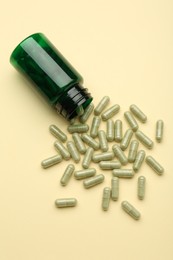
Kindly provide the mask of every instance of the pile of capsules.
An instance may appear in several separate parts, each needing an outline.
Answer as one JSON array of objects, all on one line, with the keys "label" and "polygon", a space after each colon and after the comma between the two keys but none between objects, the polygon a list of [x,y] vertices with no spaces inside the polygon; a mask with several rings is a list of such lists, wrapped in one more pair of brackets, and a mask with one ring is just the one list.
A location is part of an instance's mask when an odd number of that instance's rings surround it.
[{"label": "pile of capsules", "polygon": [[[42,161],[41,164],[43,168],[47,168],[56,164],[60,163],[63,159],[68,161],[71,157],[75,163],[79,163],[82,154],[83,155],[82,166],[83,169],[75,171],[75,168],[73,164],[69,164],[62,175],[60,182],[62,186],[66,186],[74,173],[75,180],[83,180],[84,188],[88,189],[103,182],[105,178],[103,174],[96,174],[96,170],[94,168],[90,168],[90,162],[99,163],[99,167],[103,170],[111,170],[113,176],[111,180],[111,187],[106,187],[103,189],[102,202],[102,209],[108,211],[110,199],[115,201],[118,200],[119,194],[119,178],[131,178],[139,171],[144,160],[158,175],[162,175],[164,171],[163,167],[151,156],[146,156],[145,150],[138,150],[139,142],[141,142],[147,149],[152,149],[153,145],[153,141],[140,130],[136,119],[143,123],[147,121],[146,115],[135,105],[130,105],[130,111],[125,112],[124,116],[129,126],[123,136],[122,125],[122,121],[120,120],[113,121],[112,117],[119,112],[120,106],[116,104],[107,109],[106,108],[110,101],[109,97],[105,96],[94,109],[94,105],[91,103],[84,111],[82,107],[79,107],[78,112],[78,123],[75,119],[71,121],[67,129],[72,136],[73,140],[67,141],[67,135],[56,126],[52,124],[49,128],[50,131],[57,139],[54,144],[55,149],[57,150],[58,154]],[[140,212],[126,200],[121,203],[122,209],[137,221],[140,217]],[[56,207],[60,208],[76,206],[77,202],[76,198],[60,198],[55,201]],[[143,175],[138,177],[137,188],[138,198],[143,201],[145,194],[145,189],[146,179]],[[157,142],[161,142],[163,137],[163,130],[164,124],[162,120],[158,120],[156,123],[156,129],[155,136]],[[94,113],[90,129],[86,122],[94,110]],[[106,122],[106,131],[100,129],[101,120]],[[132,169],[121,168],[121,166],[125,166],[128,162],[133,164]],[[108,142],[114,142],[110,152],[109,150]],[[125,150],[129,147],[128,156],[125,154]],[[134,133],[135,133],[136,140],[131,140]],[[95,152],[100,149],[102,152]],[[66,142],[66,148],[64,144],[62,144]],[[114,160],[115,156],[117,160]]]}]

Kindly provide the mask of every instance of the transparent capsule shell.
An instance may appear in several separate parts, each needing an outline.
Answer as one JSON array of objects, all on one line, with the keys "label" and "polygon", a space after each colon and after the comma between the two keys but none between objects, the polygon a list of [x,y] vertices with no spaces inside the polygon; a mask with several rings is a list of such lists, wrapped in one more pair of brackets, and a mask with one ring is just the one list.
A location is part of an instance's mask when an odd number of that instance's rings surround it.
[{"label": "transparent capsule shell", "polygon": [[131,169],[113,169],[113,171],[112,172],[114,177],[125,178],[132,178],[134,175],[134,171]]},{"label": "transparent capsule shell", "polygon": [[104,176],[103,174],[98,174],[100,175],[97,175],[88,179],[84,180],[83,185],[85,186],[83,187],[87,189],[97,185],[103,182],[105,177]]},{"label": "transparent capsule shell", "polygon": [[95,150],[98,150],[100,148],[100,144],[96,141],[89,135],[85,133],[86,134],[82,134],[81,137],[84,142]]},{"label": "transparent capsule shell", "polygon": [[72,133],[70,134],[75,133],[84,133],[88,131],[89,130],[89,126],[86,124],[72,124],[74,125],[69,125],[67,129],[69,133]]},{"label": "transparent capsule shell", "polygon": [[101,122],[101,118],[98,116],[94,116],[92,120],[90,131],[90,136],[93,138],[97,137],[99,128]]},{"label": "transparent capsule shell", "polygon": [[85,123],[88,119],[92,112],[94,108],[94,104],[92,103],[88,106],[87,107],[84,111],[84,113],[79,119],[81,123]]},{"label": "transparent capsule shell", "polygon": [[86,169],[88,169],[91,162],[94,151],[95,150],[91,147],[88,147],[84,156],[82,163],[82,167]]},{"label": "transparent capsule shell", "polygon": [[79,152],[79,153],[84,154],[85,154],[86,150],[86,148],[79,134],[77,133],[73,133],[72,136],[74,142],[76,147]]},{"label": "transparent capsule shell", "polygon": [[55,149],[62,155],[63,159],[68,160],[69,160],[71,156],[70,155],[70,154],[63,144],[61,142],[57,141],[55,141],[54,144]]},{"label": "transparent capsule shell", "polygon": [[80,155],[74,143],[75,142],[69,141],[67,143],[67,148],[71,156],[75,163],[78,163],[80,160]]},{"label": "transparent capsule shell", "polygon": [[136,137],[146,148],[151,149],[153,148],[153,144],[154,145],[152,140],[141,131],[139,130],[137,130],[135,134]]},{"label": "transparent capsule shell", "polygon": [[146,182],[146,178],[144,176],[140,176],[138,177],[137,192],[138,198],[141,200],[143,200],[145,196],[145,190]]},{"label": "transparent capsule shell", "polygon": [[120,144],[120,147],[123,151],[127,149],[133,135],[133,131],[130,129],[128,129],[125,133],[122,140]]},{"label": "transparent capsule shell", "polygon": [[123,201],[121,204],[123,210],[130,215],[133,219],[138,220],[139,220],[141,215],[139,211],[127,201]]},{"label": "transparent capsule shell", "polygon": [[112,149],[115,155],[118,159],[122,165],[126,165],[128,162],[128,160],[126,156],[119,146],[115,144],[115,145],[112,146]]},{"label": "transparent capsule shell", "polygon": [[43,160],[41,163],[41,166],[45,169],[61,162],[62,160],[62,156],[58,154],[59,155],[55,155]]},{"label": "transparent capsule shell", "polygon": [[51,133],[53,135],[62,142],[66,142],[67,138],[67,135],[60,130],[56,125],[50,125],[49,128],[49,130]]},{"label": "transparent capsule shell", "polygon": [[111,118],[116,114],[119,112],[120,108],[121,107],[117,104],[113,106],[108,109],[104,112],[103,112],[101,116],[103,121],[105,121]]},{"label": "transparent capsule shell", "polygon": [[108,142],[112,142],[114,139],[114,123],[112,119],[108,119],[106,123],[107,123],[107,128],[106,137]]},{"label": "transparent capsule shell", "polygon": [[55,206],[59,208],[74,207],[77,205],[77,201],[76,198],[62,198],[60,199],[56,199],[55,202]]},{"label": "transparent capsule shell", "polygon": [[112,177],[111,182],[111,196],[112,200],[116,201],[117,199],[118,201],[119,195],[119,178],[117,177]]},{"label": "transparent capsule shell", "polygon": [[145,123],[147,121],[147,117],[140,109],[140,108],[133,104],[130,106],[130,110],[133,114],[140,122]]},{"label": "transparent capsule shell", "polygon": [[139,147],[139,142],[137,140],[133,140],[130,144],[128,156],[128,160],[131,164],[132,163],[135,161],[137,155],[138,145]]},{"label": "transparent capsule shell", "polygon": [[138,127],[138,123],[137,122],[133,116],[129,111],[126,111],[124,114],[124,116],[131,129],[134,131],[137,131]]},{"label": "transparent capsule shell", "polygon": [[99,130],[98,132],[98,136],[100,144],[100,148],[103,152],[107,152],[109,147],[108,148],[108,144],[105,132],[103,130]]},{"label": "transparent capsule shell", "polygon": [[144,150],[139,150],[136,156],[136,158],[133,164],[133,169],[136,173],[137,172],[139,171],[141,167],[143,162],[144,162],[145,157],[145,153],[146,154]]},{"label": "transparent capsule shell", "polygon": [[118,161],[101,161],[100,160],[99,165],[102,170],[110,170],[117,169],[121,168],[121,163]]},{"label": "transparent capsule shell", "polygon": [[102,112],[106,107],[110,101],[110,98],[108,96],[104,96],[95,108],[94,110],[94,114],[98,116],[98,114],[99,116]]},{"label": "transparent capsule shell", "polygon": [[62,178],[61,176],[60,182],[62,186],[66,186],[68,183],[75,169],[74,165],[73,164],[69,164],[66,168],[64,172]]},{"label": "transparent capsule shell", "polygon": [[163,120],[158,120],[156,123],[156,141],[160,143],[161,142],[163,138],[163,134],[164,124]]},{"label": "transparent capsule shell", "polygon": [[123,138],[122,125],[122,121],[121,120],[117,120],[115,121],[114,130],[114,138],[116,142],[121,142],[122,138]]},{"label": "transparent capsule shell", "polygon": [[102,201],[102,209],[105,211],[107,211],[109,207],[109,205],[111,194],[111,189],[109,187],[105,187],[103,190]]},{"label": "transparent capsule shell", "polygon": [[158,175],[162,175],[164,172],[164,168],[151,156],[147,156],[146,158],[146,162]]},{"label": "transparent capsule shell", "polygon": [[94,176],[96,174],[96,170],[93,168],[87,168],[89,169],[75,171],[74,175],[75,179],[80,180],[88,178]]},{"label": "transparent capsule shell", "polygon": [[114,153],[111,151],[107,152],[94,154],[92,158],[93,162],[98,163],[96,162],[104,161],[108,161],[113,159],[114,157]]}]

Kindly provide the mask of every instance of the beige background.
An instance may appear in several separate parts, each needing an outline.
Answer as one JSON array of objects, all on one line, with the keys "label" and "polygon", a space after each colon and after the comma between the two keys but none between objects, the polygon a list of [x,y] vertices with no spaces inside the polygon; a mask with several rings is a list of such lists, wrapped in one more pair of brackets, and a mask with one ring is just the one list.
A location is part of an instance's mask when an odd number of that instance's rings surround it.
[{"label": "beige background", "polygon": [[[0,202],[0,260],[53,260],[57,259],[108,260],[118,259],[123,260],[173,260],[173,254],[173,205],[173,168],[172,164],[173,144],[173,109],[172,105],[173,95],[173,79],[172,75],[173,59],[173,2],[169,0],[137,0],[127,1],[107,0],[39,1],[6,1],[1,5],[0,14],[0,33],[1,37],[0,46],[0,84],[1,92],[0,97],[1,133],[0,137],[1,157]],[[72,179],[67,187],[61,187],[59,181],[67,164],[65,162],[44,171],[40,165],[40,161],[56,153],[53,147],[54,137],[47,131],[50,124],[58,124],[66,132],[67,123],[56,115],[45,101],[31,88],[31,84],[19,75],[9,63],[9,56],[16,45],[27,36],[36,32],[43,32],[84,77],[84,84],[93,95],[95,105],[105,95],[110,95],[112,104],[119,103],[122,111],[115,118],[123,118],[123,112],[128,110],[130,104],[135,103],[148,115],[148,121],[146,125],[140,125],[141,129],[154,140],[155,126],[156,119],[164,119],[165,125],[164,139],[162,144],[155,144],[154,150],[145,152],[154,156],[165,167],[165,174],[160,177],[144,164],[139,174],[135,176],[133,180],[122,180],[120,184],[120,197],[118,202],[111,201],[109,211],[104,213],[101,209],[101,199],[103,187],[110,185],[111,173],[105,172],[105,183],[89,190],[84,189],[81,182]],[[60,210],[54,207],[54,199],[68,196],[78,198],[78,207],[71,209],[64,209]],[[142,216],[140,221],[135,221],[123,212],[121,208],[121,202],[127,199],[138,208]],[[136,196],[136,186],[137,178],[140,174],[145,175],[147,179],[146,199],[140,202]],[[125,131],[127,126],[123,119]],[[76,165],[77,170],[82,166]]]}]

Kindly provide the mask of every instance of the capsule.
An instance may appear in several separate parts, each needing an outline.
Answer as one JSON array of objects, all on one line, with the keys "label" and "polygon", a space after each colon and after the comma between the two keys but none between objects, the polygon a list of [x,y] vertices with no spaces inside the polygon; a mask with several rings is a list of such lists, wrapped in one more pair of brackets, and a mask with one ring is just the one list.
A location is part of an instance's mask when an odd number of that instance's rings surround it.
[{"label": "capsule", "polygon": [[108,170],[117,169],[121,168],[121,163],[118,161],[101,161],[100,160],[99,165],[102,170]]},{"label": "capsule", "polygon": [[125,178],[132,178],[134,175],[134,171],[131,169],[113,169],[113,171],[112,172],[114,177]]},{"label": "capsule", "polygon": [[82,105],[80,106],[78,106],[77,111],[76,109],[77,114],[79,117],[83,115],[84,114],[84,110]]},{"label": "capsule", "polygon": [[52,135],[53,135],[62,142],[66,142],[67,138],[67,135],[62,132],[56,125],[50,125],[49,128],[50,131]]},{"label": "capsule", "polygon": [[117,120],[115,121],[114,130],[114,138],[116,142],[121,142],[122,138],[123,138],[122,127],[122,121],[121,120]]},{"label": "capsule", "polygon": [[103,190],[102,201],[102,209],[105,211],[107,211],[109,207],[110,200],[111,194],[111,189],[109,187],[105,187]]},{"label": "capsule", "polygon": [[111,151],[102,153],[94,154],[92,158],[93,162],[98,163],[96,162],[104,161],[108,161],[113,159],[114,157],[114,153]]},{"label": "capsule", "polygon": [[76,121],[76,117],[73,118],[69,121],[70,125],[74,125]]},{"label": "capsule", "polygon": [[153,147],[153,141],[142,132],[143,131],[137,130],[137,132],[135,134],[136,138],[146,147],[149,149],[152,149]]},{"label": "capsule", "polygon": [[105,177],[104,176],[103,174],[99,174],[101,175],[97,175],[88,179],[84,180],[83,184],[86,189],[87,189],[94,186],[99,184],[103,182]]},{"label": "capsule", "polygon": [[70,133],[84,133],[88,131],[89,130],[89,126],[86,124],[72,124],[74,125],[69,125],[67,129],[69,132]]},{"label": "capsule", "polygon": [[115,155],[118,159],[122,165],[126,165],[128,162],[128,160],[126,156],[119,146],[115,144],[115,145],[112,146],[112,149]]},{"label": "capsule", "polygon": [[59,151],[62,156],[65,160],[69,160],[70,158],[71,157],[69,152],[68,151],[61,142],[57,141],[55,141],[54,144],[55,149]]},{"label": "capsule", "polygon": [[98,104],[94,110],[94,114],[98,116],[98,114],[99,116],[102,112],[106,107],[110,101],[110,98],[108,96],[104,96]]},{"label": "capsule", "polygon": [[96,174],[96,170],[94,168],[90,168],[88,169],[75,171],[74,176],[77,180],[85,179],[93,176]]},{"label": "capsule", "polygon": [[163,135],[164,122],[162,120],[158,120],[156,123],[156,141],[160,143],[162,141]]},{"label": "capsule", "polygon": [[145,151],[144,150],[140,150],[140,152],[139,150],[136,156],[136,158],[133,165],[133,170],[136,172],[138,172],[141,167],[143,162],[145,158]]},{"label": "capsule", "polygon": [[69,141],[67,143],[67,148],[71,156],[74,161],[74,162],[78,163],[80,160],[80,155],[74,143],[75,142]]},{"label": "capsule", "polygon": [[112,200],[116,201],[117,199],[118,201],[119,195],[119,178],[117,177],[113,177],[111,180],[111,196]]},{"label": "capsule", "polygon": [[127,201],[123,201],[121,204],[122,207],[124,211],[130,215],[133,219],[138,220],[140,219],[140,214],[138,210]]},{"label": "capsule", "polygon": [[101,116],[103,121],[105,121],[111,118],[116,114],[119,112],[120,108],[121,107],[117,104],[113,106],[108,109],[104,112],[103,112]]},{"label": "capsule", "polygon": [[41,166],[45,169],[56,164],[60,163],[62,160],[62,156],[58,154],[58,155],[53,156],[43,160],[41,163]]},{"label": "capsule", "polygon": [[100,144],[100,147],[103,152],[107,152],[108,150],[108,145],[105,132],[103,130],[99,130],[98,133],[99,140]]},{"label": "capsule", "polygon": [[55,200],[55,206],[59,208],[73,207],[77,205],[77,200],[74,198],[63,198]]},{"label": "capsule", "polygon": [[134,132],[137,131],[138,127],[138,124],[132,114],[128,111],[124,113],[124,116],[128,123],[130,127]]},{"label": "capsule", "polygon": [[84,124],[88,119],[92,112],[94,108],[94,104],[92,103],[84,110],[84,114],[79,118],[80,122]]},{"label": "capsule", "polygon": [[86,134],[82,134],[81,137],[83,141],[95,150],[98,150],[100,147],[99,143],[96,141],[89,135],[85,133]]},{"label": "capsule", "polygon": [[91,124],[90,132],[90,136],[93,138],[97,137],[98,133],[98,130],[101,122],[101,118],[98,116],[94,116]]},{"label": "capsule", "polygon": [[130,110],[133,114],[140,122],[145,123],[147,121],[147,117],[136,105],[132,104],[130,107]]},{"label": "capsule", "polygon": [[138,178],[137,193],[139,199],[142,200],[144,199],[145,193],[146,178],[143,176],[141,176],[139,177]]},{"label": "capsule", "polygon": [[120,146],[123,151],[127,149],[128,146],[133,135],[133,131],[130,129],[128,129],[125,133],[122,140],[120,144]]},{"label": "capsule", "polygon": [[94,151],[92,147],[88,147],[84,156],[82,163],[82,167],[86,169],[88,169],[91,162]]},{"label": "capsule", "polygon": [[130,145],[128,157],[128,161],[131,163],[133,163],[134,162],[136,157],[139,144],[139,142],[135,140],[133,140]]},{"label": "capsule", "polygon": [[112,119],[108,119],[107,122],[107,128],[106,137],[108,142],[112,142],[114,139],[114,123]]},{"label": "capsule", "polygon": [[158,175],[162,175],[164,172],[164,168],[151,156],[147,156],[146,158],[146,162]]},{"label": "capsule", "polygon": [[72,137],[77,149],[78,149],[79,153],[84,154],[85,154],[86,150],[86,148],[79,134],[78,133],[74,133],[73,132]]},{"label": "capsule", "polygon": [[63,175],[60,180],[60,182],[62,186],[66,186],[68,183],[73,173],[75,168],[73,164],[69,164],[66,168]]}]

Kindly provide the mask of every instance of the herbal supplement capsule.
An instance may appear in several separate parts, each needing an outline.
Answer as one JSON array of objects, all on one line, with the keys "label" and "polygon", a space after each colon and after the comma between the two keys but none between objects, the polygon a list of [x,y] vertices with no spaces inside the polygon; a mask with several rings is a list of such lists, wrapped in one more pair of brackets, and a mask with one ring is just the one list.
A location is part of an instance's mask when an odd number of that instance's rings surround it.
[{"label": "herbal supplement capsule", "polygon": [[108,145],[105,132],[103,130],[99,130],[98,133],[99,140],[100,144],[100,147],[103,152],[107,152],[108,150]]},{"label": "herbal supplement capsule", "polygon": [[112,200],[118,200],[119,194],[119,178],[117,177],[113,177],[111,180],[111,196]]},{"label": "herbal supplement capsule", "polygon": [[55,206],[59,208],[72,207],[76,206],[77,202],[78,201],[74,198],[63,198],[55,200]]},{"label": "herbal supplement capsule", "polygon": [[89,126],[86,124],[76,124],[68,126],[67,131],[68,129],[69,133],[84,133],[88,131],[89,130]]},{"label": "herbal supplement capsule", "polygon": [[112,142],[114,139],[114,123],[112,119],[108,119],[107,122],[107,130],[106,137],[108,142]]},{"label": "herbal supplement capsule", "polygon": [[103,190],[102,201],[102,209],[105,211],[107,211],[109,207],[110,198],[111,194],[111,189],[109,187],[105,187]]},{"label": "herbal supplement capsule", "polygon": [[76,118],[77,117],[73,118],[69,121],[70,125],[71,125],[75,124]]},{"label": "herbal supplement capsule", "polygon": [[130,215],[133,219],[138,220],[140,219],[140,215],[139,211],[135,208],[127,201],[123,201],[121,204],[124,211]]},{"label": "herbal supplement capsule", "polygon": [[134,162],[136,157],[139,144],[140,143],[136,140],[133,140],[130,145],[128,157],[128,161],[131,163]]},{"label": "herbal supplement capsule", "polygon": [[122,121],[120,120],[116,120],[115,123],[114,130],[115,128],[114,133],[114,138],[116,142],[121,142],[122,138],[123,138],[122,127]]},{"label": "herbal supplement capsule", "polygon": [[162,141],[163,135],[164,122],[162,120],[158,120],[156,123],[156,141],[160,143]]},{"label": "herbal supplement capsule", "polygon": [[98,142],[94,140],[91,136],[85,133],[86,134],[82,134],[81,137],[83,141],[95,150],[98,150],[100,146]]},{"label": "herbal supplement capsule", "polygon": [[128,111],[124,113],[124,116],[132,130],[135,131],[137,131],[138,127],[138,124],[135,119],[129,111]]},{"label": "herbal supplement capsule", "polygon": [[133,104],[133,105],[130,106],[130,110],[137,119],[143,123],[145,123],[147,121],[147,117],[137,106]]},{"label": "herbal supplement capsule", "polygon": [[79,119],[81,123],[85,123],[88,119],[92,112],[94,108],[94,104],[92,102],[84,111],[84,113]]},{"label": "herbal supplement capsule", "polygon": [[101,122],[101,118],[98,116],[94,116],[92,122],[90,130],[90,136],[93,138],[97,137],[98,133],[98,130]]},{"label": "herbal supplement capsule", "polygon": [[137,130],[136,134],[135,132],[136,137],[143,145],[149,149],[152,149],[153,147],[153,141],[142,132],[143,131]]},{"label": "herbal supplement capsule", "polygon": [[67,144],[67,148],[73,160],[77,163],[80,161],[80,156],[78,151],[75,145],[72,141],[68,141]]},{"label": "herbal supplement capsule", "polygon": [[112,149],[115,155],[118,159],[122,165],[126,165],[128,162],[128,160],[126,156],[119,146],[115,144],[115,145],[112,146]]},{"label": "herbal supplement capsule", "polygon": [[103,121],[105,121],[109,119],[115,115],[116,114],[117,114],[120,109],[120,106],[117,104],[113,106],[108,109],[104,112],[103,112],[101,116]]},{"label": "herbal supplement capsule", "polygon": [[69,160],[70,158],[71,157],[69,152],[68,151],[61,142],[57,141],[54,142],[54,146],[56,149],[56,151],[57,149],[65,160]]},{"label": "herbal supplement capsule", "polygon": [[91,162],[94,151],[92,147],[88,147],[84,156],[82,164],[82,167],[86,169],[89,168],[90,162]]},{"label": "herbal supplement capsule", "polygon": [[133,170],[136,172],[138,172],[141,167],[142,164],[145,158],[145,151],[144,150],[140,150],[140,152],[139,150],[136,156],[136,158],[133,165]]},{"label": "herbal supplement capsule", "polygon": [[81,154],[84,154],[86,152],[86,148],[79,134],[77,133],[73,133],[72,136],[74,142],[76,146],[76,147]]},{"label": "herbal supplement capsule", "polygon": [[151,156],[147,156],[146,158],[146,162],[158,175],[162,175],[164,172],[164,168]]},{"label": "herbal supplement capsule", "polygon": [[66,186],[68,183],[73,173],[75,168],[73,164],[69,164],[66,168],[62,177],[61,178],[60,182],[62,186]]},{"label": "herbal supplement capsule", "polygon": [[110,98],[108,96],[104,96],[94,110],[94,114],[96,115],[100,115],[102,112],[106,107],[110,101]]},{"label": "herbal supplement capsule", "polygon": [[137,194],[139,199],[142,200],[144,199],[145,194],[145,190],[146,178],[143,176],[142,176],[138,177]]},{"label": "herbal supplement capsule", "polygon": [[76,111],[78,116],[82,116],[84,113],[84,111],[83,106],[78,106],[77,110]]},{"label": "herbal supplement capsule", "polygon": [[79,180],[91,177],[95,175],[96,174],[96,170],[94,168],[91,168],[83,170],[75,171],[74,176],[77,180]]},{"label": "herbal supplement capsule", "polygon": [[125,178],[132,178],[134,175],[134,171],[131,169],[113,169],[113,171],[112,172],[114,177]]},{"label": "herbal supplement capsule", "polygon": [[86,189],[87,189],[103,182],[105,177],[104,176],[103,174],[99,174],[101,175],[97,175],[88,179],[84,180],[83,184]]},{"label": "herbal supplement capsule", "polygon": [[127,149],[128,146],[133,135],[133,131],[130,129],[128,129],[125,133],[122,140],[120,144],[120,146],[123,151]]},{"label": "herbal supplement capsule", "polygon": [[100,160],[99,165],[102,170],[106,170],[119,169],[121,167],[121,163],[118,161],[101,161]]},{"label": "herbal supplement capsule", "polygon": [[42,167],[45,169],[56,164],[60,163],[62,160],[62,156],[60,155],[56,155],[54,156],[53,156],[43,160],[41,163]]},{"label": "herbal supplement capsule", "polygon": [[94,154],[92,158],[93,162],[98,163],[96,162],[104,161],[108,161],[113,159],[114,157],[114,153],[111,151],[102,153],[96,154]]},{"label": "herbal supplement capsule", "polygon": [[65,142],[66,142],[67,138],[67,135],[62,132],[56,125],[51,125],[50,124],[49,129],[51,133],[52,134],[58,139],[60,139],[60,141]]}]

